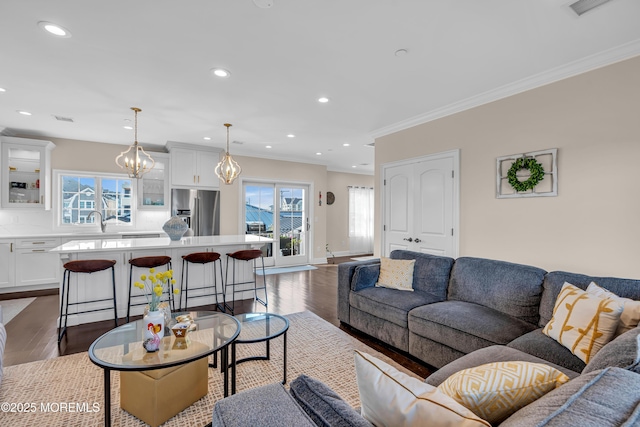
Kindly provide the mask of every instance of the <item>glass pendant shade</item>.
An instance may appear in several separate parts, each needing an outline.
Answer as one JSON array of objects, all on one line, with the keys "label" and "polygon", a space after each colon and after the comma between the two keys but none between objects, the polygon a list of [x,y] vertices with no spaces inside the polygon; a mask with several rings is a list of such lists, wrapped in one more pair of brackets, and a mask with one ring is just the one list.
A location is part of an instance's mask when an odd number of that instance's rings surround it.
[{"label": "glass pendant shade", "polygon": [[232,184],[235,179],[239,176],[242,170],[240,166],[231,156],[229,152],[229,127],[233,125],[230,124],[224,124],[227,128],[227,149],[224,157],[218,164],[215,169],[215,173],[221,181],[228,185]]},{"label": "glass pendant shade", "polygon": [[135,135],[134,144],[126,150],[122,152],[116,157],[115,162],[120,168],[125,170],[130,178],[140,178],[154,167],[155,162],[151,156],[138,144],[137,137],[137,113],[141,111],[141,109],[135,107],[131,107],[135,114]]}]

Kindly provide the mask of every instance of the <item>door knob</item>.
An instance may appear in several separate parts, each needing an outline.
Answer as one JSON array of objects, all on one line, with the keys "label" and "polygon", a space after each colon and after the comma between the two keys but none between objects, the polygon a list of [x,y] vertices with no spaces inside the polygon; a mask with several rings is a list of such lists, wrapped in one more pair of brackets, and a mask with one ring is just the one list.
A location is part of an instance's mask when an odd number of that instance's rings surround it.
[{"label": "door knob", "polygon": [[421,242],[421,239],[417,238],[413,240],[417,243]]},{"label": "door knob", "polygon": [[414,241],[413,240],[410,236],[409,238],[403,238],[403,240],[410,242]]}]

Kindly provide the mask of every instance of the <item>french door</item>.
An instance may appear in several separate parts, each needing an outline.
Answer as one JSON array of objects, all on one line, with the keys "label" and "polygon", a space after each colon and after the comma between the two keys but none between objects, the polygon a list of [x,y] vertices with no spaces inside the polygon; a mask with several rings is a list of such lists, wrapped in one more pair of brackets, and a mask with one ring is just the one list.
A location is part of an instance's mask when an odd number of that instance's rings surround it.
[{"label": "french door", "polygon": [[255,234],[273,238],[274,243],[264,245],[262,249],[266,266],[281,266],[305,264],[309,262],[309,232],[310,228],[308,199],[309,189],[308,185],[301,184],[243,181],[245,227],[247,234]]}]

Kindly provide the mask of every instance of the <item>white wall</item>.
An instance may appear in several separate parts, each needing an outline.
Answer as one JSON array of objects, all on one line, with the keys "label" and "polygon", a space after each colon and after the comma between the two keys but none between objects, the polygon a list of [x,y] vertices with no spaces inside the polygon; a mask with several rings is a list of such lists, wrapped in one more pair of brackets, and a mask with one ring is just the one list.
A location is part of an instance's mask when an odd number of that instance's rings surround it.
[{"label": "white wall", "polygon": [[[640,176],[638,167],[640,156],[640,57],[615,64],[377,139],[375,144],[376,184],[379,183],[381,167],[384,163],[461,148],[461,203],[460,256],[477,256],[535,265],[550,271],[563,270],[595,275],[640,278]],[[558,147],[559,197],[508,199],[495,199],[496,157]],[[376,212],[376,247],[379,251],[381,228],[379,206]]]}]

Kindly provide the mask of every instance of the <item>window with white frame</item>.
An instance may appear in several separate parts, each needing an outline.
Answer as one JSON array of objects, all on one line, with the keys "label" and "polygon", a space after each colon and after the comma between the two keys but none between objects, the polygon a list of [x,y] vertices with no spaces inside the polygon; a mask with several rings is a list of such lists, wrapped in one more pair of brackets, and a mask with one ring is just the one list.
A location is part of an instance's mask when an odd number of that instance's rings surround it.
[{"label": "window with white frame", "polygon": [[59,215],[59,225],[68,226],[83,224],[94,224],[100,222],[100,215],[90,215],[91,212],[96,211],[100,213],[104,221],[111,224],[126,225],[132,225],[132,208],[134,197],[133,190],[134,186],[132,180],[124,175],[108,174],[89,174],[85,172],[65,171],[54,171],[54,176],[58,184],[58,199],[57,207]]}]

